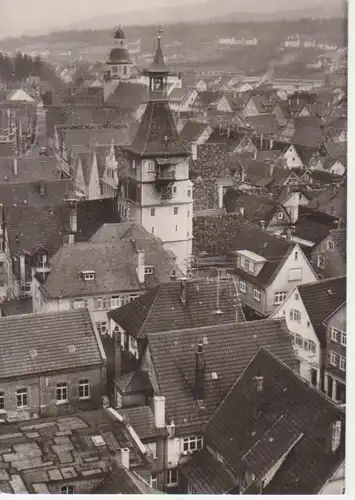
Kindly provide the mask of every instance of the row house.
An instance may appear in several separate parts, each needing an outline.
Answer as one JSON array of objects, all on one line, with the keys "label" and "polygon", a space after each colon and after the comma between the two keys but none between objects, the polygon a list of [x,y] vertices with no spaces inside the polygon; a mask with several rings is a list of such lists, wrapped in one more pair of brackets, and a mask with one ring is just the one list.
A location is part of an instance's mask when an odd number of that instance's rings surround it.
[{"label": "row house", "polygon": [[[196,494],[249,494],[253,495],[322,494],[343,494],[345,490],[345,412],[314,388],[306,383],[280,359],[267,349],[261,348],[234,384],[230,391],[204,428],[203,437],[203,449],[181,466],[181,493]],[[313,463],[318,464],[313,470]]]},{"label": "row house", "polygon": [[203,427],[209,420],[232,386],[262,345],[266,345],[276,355],[293,368],[298,369],[284,322],[264,320],[260,321],[237,323],[170,331],[160,333],[148,334],[147,348],[141,366],[147,370],[151,377],[154,393],[165,397],[166,424],[169,434],[167,445],[167,463],[177,487],[181,492],[181,469],[184,463],[204,447]]},{"label": "row house", "polygon": [[341,228],[339,229],[331,229],[324,239],[318,244],[313,247],[310,260],[318,275],[322,277],[322,279],[332,278],[345,275],[346,273],[346,228]]},{"label": "row house", "polygon": [[[345,277],[327,279],[314,283],[297,286],[285,299],[272,316],[272,318],[285,318],[292,337],[293,343],[297,356],[300,361],[300,375],[311,384],[323,391],[331,398],[338,402],[345,402],[345,350],[341,349],[346,346],[346,334],[344,308],[339,312],[338,316],[334,317],[329,327],[327,321],[338,309],[344,305],[346,298],[346,282]],[[335,355],[332,354],[332,342],[336,343],[339,336],[339,349],[335,349]],[[332,333],[332,326],[341,333],[336,337]],[[332,367],[335,367],[335,376],[331,375]],[[330,375],[326,375],[326,368],[330,369]]]},{"label": "row house", "polygon": [[[39,316],[32,314],[11,316],[0,318],[0,333],[2,348],[2,360],[0,370],[0,415],[2,420],[9,421],[71,413],[80,410],[100,408],[101,399],[106,393],[106,358],[100,338],[87,310],[56,312]],[[13,338],[21,338],[21,342],[14,351],[13,347]]]},{"label": "row house", "polygon": [[34,273],[32,294],[33,300],[33,312],[38,313],[57,310],[71,310],[89,308],[92,313],[96,327],[102,336],[109,333],[107,311],[121,306],[136,298],[150,287],[160,282],[169,280],[172,273],[178,276],[179,272],[174,260],[164,249],[160,241],[148,233],[138,224],[124,223],[126,224],[105,224],[91,237],[89,242],[70,243],[62,246],[49,262],[50,269],[43,278],[40,272]]}]

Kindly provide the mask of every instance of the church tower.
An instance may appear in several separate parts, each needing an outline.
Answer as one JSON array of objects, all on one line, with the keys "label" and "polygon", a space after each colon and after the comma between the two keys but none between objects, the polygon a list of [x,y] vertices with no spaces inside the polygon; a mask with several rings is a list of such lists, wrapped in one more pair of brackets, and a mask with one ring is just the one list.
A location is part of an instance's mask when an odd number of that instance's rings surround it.
[{"label": "church tower", "polygon": [[109,79],[129,80],[131,78],[132,66],[132,62],[129,55],[127,48],[126,41],[123,29],[120,27],[115,31],[114,36],[114,48],[111,49],[108,60],[106,63],[106,78]]},{"label": "church tower", "polygon": [[135,138],[126,151],[129,166],[125,178],[121,180],[118,192],[118,204],[123,219],[135,221],[142,224],[147,231],[153,234],[162,241],[166,250],[170,250],[175,255],[177,264],[185,274],[189,264],[192,253],[192,218],[193,202],[192,183],[189,179],[189,152],[181,143],[170,108],[166,90],[169,71],[165,64],[161,46],[161,30],[157,38],[157,49],[151,66],[146,73],[149,78],[149,99]]}]

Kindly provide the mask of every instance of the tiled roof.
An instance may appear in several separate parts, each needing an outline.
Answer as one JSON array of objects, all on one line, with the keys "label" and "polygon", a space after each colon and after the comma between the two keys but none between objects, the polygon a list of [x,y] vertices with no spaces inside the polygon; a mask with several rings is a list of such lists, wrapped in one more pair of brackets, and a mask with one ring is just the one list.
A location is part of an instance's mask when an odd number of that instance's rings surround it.
[{"label": "tiled roof", "polygon": [[[16,315],[0,318],[0,336],[1,340],[0,367],[0,378],[4,379],[9,378],[51,372],[57,370],[69,370],[75,367],[82,367],[103,364],[103,359],[88,310],[77,310],[51,313],[39,314]],[[76,348],[74,353],[68,352],[68,346],[73,344]],[[22,340],[15,345],[13,341],[14,337]],[[32,350],[36,351],[37,355],[32,357],[31,354]]]},{"label": "tiled roof", "polygon": [[[261,346],[265,347],[292,367],[297,368],[290,337],[284,321],[262,320],[247,322],[172,331],[148,335],[148,345],[156,378],[157,392],[166,397],[166,416],[167,422],[174,420],[177,435],[198,432],[203,424],[211,417],[230,389],[235,381],[258,351]],[[203,353],[205,364],[203,410],[195,398],[195,390],[196,346],[197,342],[203,342]]]},{"label": "tiled roof", "polygon": [[120,82],[118,86],[112,94],[108,98],[105,104],[105,107],[110,108],[119,108],[125,110],[133,110],[139,107],[143,103],[147,101],[148,97],[148,92],[147,88],[143,85],[135,83]]},{"label": "tiled roof", "polygon": [[[182,284],[178,281],[172,281],[163,283],[122,307],[110,312],[109,316],[131,335],[137,338],[144,338],[150,333],[191,328],[196,328],[245,321],[244,315],[232,280],[224,280],[219,283],[215,280],[200,279],[186,281],[186,303],[181,303]],[[218,309],[222,310],[221,316],[214,313]]]},{"label": "tiled roof", "polygon": [[330,233],[341,254],[346,258],[346,248],[347,238],[346,234],[347,232],[345,228],[343,229],[335,229],[330,231]]},{"label": "tiled roof", "polygon": [[278,125],[276,115],[272,114],[262,114],[260,115],[252,116],[245,118],[246,122],[250,125],[253,130],[259,134],[263,134],[266,135],[270,134],[272,135],[276,133],[278,129]]},{"label": "tiled roof", "polygon": [[324,320],[346,301],[346,277],[337,277],[335,278],[331,278],[320,281],[299,286],[298,290],[311,322],[322,345],[324,345],[326,341],[326,332],[323,324]]},{"label": "tiled roof", "polygon": [[[13,182],[0,184],[0,203],[5,206],[17,205],[36,206],[41,206],[51,204],[58,204],[62,202],[66,199],[66,196],[70,196],[73,187],[73,183],[71,179],[60,179],[58,180],[51,180],[42,182]],[[43,190],[41,194],[41,189]]]},{"label": "tiled roof", "polygon": [[221,462],[211,454],[207,448],[205,448],[194,456],[187,463],[182,465],[180,472],[183,476],[187,478],[189,483],[193,488],[195,494],[213,494],[217,495],[231,492],[238,485],[238,481],[234,478]]},{"label": "tiled roof", "polygon": [[[36,158],[28,156],[15,158],[14,157],[0,158],[0,183],[9,182],[32,182],[42,180],[54,180],[60,178],[58,165],[55,157],[38,157]],[[14,165],[17,159],[17,174],[15,174]]]},{"label": "tiled roof", "polygon": [[122,395],[123,394],[129,394],[143,392],[148,392],[152,390],[152,387],[150,377],[146,370],[137,370],[121,376],[115,380],[115,383]]},{"label": "tiled roof", "polygon": [[91,200],[85,200],[77,203],[77,232],[75,236],[75,241],[88,241],[100,228],[104,224],[114,224],[120,222],[120,216],[117,210],[117,204],[115,199],[111,198],[105,198],[107,199]]},{"label": "tiled roof", "polygon": [[[345,414],[341,408],[291,370],[267,348],[261,348],[234,385],[230,392],[209,422],[205,430],[205,443],[223,456],[225,466],[236,478],[241,479],[246,471],[254,474],[256,487],[275,466],[277,470],[261,493],[266,494],[318,494],[323,486],[335,473],[345,459],[344,439],[345,429]],[[333,453],[331,449],[332,425],[337,421],[341,421],[343,429],[340,447]],[[255,376],[263,376],[263,387],[261,393],[255,389]],[[194,461],[198,462],[198,454]],[[278,463],[283,456],[283,462]]]},{"label": "tiled roof", "polygon": [[[45,296],[50,298],[67,297],[126,291],[135,291],[141,288],[138,278],[132,243],[125,241],[115,243],[101,242],[96,243],[86,242],[63,245],[50,261],[52,268],[41,288]],[[95,270],[95,279],[88,281],[83,279],[82,273],[87,270]]]},{"label": "tiled roof", "polygon": [[191,154],[185,148],[180,140],[176,127],[168,102],[160,101],[149,101],[139,126],[137,134],[127,150],[135,154],[142,156],[157,156],[161,155],[184,156],[188,156]]},{"label": "tiled roof", "polygon": [[32,254],[42,247],[48,252],[49,256],[53,255],[61,246],[65,237],[69,232],[69,216],[70,210],[67,203],[63,203],[56,205],[32,206],[23,205],[11,206],[5,208],[5,223],[8,235],[9,246],[12,257],[24,252]]},{"label": "tiled roof", "polygon": [[309,206],[316,209],[321,212],[333,214],[345,220],[347,213],[347,195],[346,188],[341,186],[341,187],[330,186],[326,189],[315,196]]},{"label": "tiled roof", "polygon": [[192,120],[188,120],[185,124],[180,133],[180,139],[184,141],[192,142],[199,138],[199,137],[206,128],[206,124],[198,122]]},{"label": "tiled roof", "polygon": [[316,148],[320,147],[323,143],[324,139],[323,131],[321,129],[306,125],[296,129],[295,133],[292,138],[292,144],[296,146],[303,146]]},{"label": "tiled roof", "polygon": [[336,159],[341,156],[343,156],[347,154],[347,142],[326,142],[324,145],[326,151],[329,156]]},{"label": "tiled roof", "polygon": [[268,224],[272,219],[276,215],[277,211],[282,211],[286,217],[285,211],[281,203],[278,202],[271,198],[247,193],[231,188],[226,193],[223,199],[227,212],[237,212],[239,207],[244,209],[244,218],[250,222],[259,222],[262,220]]},{"label": "tiled roof", "polygon": [[7,301],[1,302],[0,308],[1,312],[1,316],[9,316],[25,314],[29,314],[33,312],[32,303],[32,298],[17,298]]},{"label": "tiled roof", "polygon": [[120,116],[115,109],[97,108],[87,108],[81,107],[73,110],[64,124],[66,126],[84,126],[103,125],[120,123]]},{"label": "tiled roof", "polygon": [[[197,256],[202,252],[206,252],[210,256],[224,256],[231,255],[238,250],[249,250],[264,257],[267,261],[257,276],[253,276],[247,273],[245,275],[246,279],[262,286],[267,286],[272,280],[280,265],[292,250],[294,244],[283,238],[275,236],[250,223],[236,214],[232,213],[213,217],[199,217],[193,218],[194,228],[194,252]],[[234,267],[231,256],[226,264]],[[238,275],[242,276],[243,271],[238,268]]]},{"label": "tiled roof", "polygon": [[338,175],[331,172],[326,171],[322,170],[308,170],[307,173],[315,183],[326,184],[330,184],[335,182],[339,182],[341,180],[341,176]]},{"label": "tiled roof", "polygon": [[68,150],[72,149],[73,146],[86,146],[90,148],[97,146],[103,146],[107,145],[109,146],[113,143],[117,145],[124,145],[129,143],[130,139],[129,128],[123,127],[118,128],[113,128],[81,129],[67,129],[61,128],[59,132],[62,137],[62,140]]},{"label": "tiled roof", "polygon": [[[1,424],[0,455],[3,459],[0,486],[0,493],[46,493],[59,492],[61,485],[79,482],[91,483],[93,488],[109,475],[113,452],[119,455],[121,448],[130,448],[130,468],[149,468],[147,461],[143,455],[135,438],[122,420],[108,409],[93,410],[67,416],[42,418],[15,423]],[[101,437],[103,444],[97,447],[92,440],[96,437]]]},{"label": "tiled roof", "polygon": [[120,414],[125,418],[127,423],[131,425],[137,434],[140,439],[144,441],[147,440],[154,441],[157,436],[164,434],[167,432],[165,429],[157,429],[155,425],[155,419],[154,414],[150,406],[136,406],[138,407],[124,408],[120,409]]}]

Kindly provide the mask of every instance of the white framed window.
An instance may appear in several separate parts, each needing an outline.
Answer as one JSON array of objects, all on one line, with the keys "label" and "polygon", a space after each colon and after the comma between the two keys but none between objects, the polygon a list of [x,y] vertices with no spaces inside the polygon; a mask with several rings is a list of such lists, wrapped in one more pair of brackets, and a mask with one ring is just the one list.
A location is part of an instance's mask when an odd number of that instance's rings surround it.
[{"label": "white framed window", "polygon": [[295,335],[295,342],[296,346],[301,347],[303,347],[303,339],[301,335],[297,333]]},{"label": "white framed window", "polygon": [[324,269],[325,267],[325,258],[324,253],[321,253],[317,255],[317,267],[320,269]]},{"label": "white framed window", "polygon": [[282,212],[278,212],[277,217],[280,221],[281,220],[283,219],[283,213]]},{"label": "white framed window", "polygon": [[333,341],[338,343],[344,346],[346,346],[346,333],[336,328],[332,327],[331,330],[331,338]]},{"label": "white framed window", "polygon": [[150,211],[151,215],[151,216],[155,216],[155,208],[151,208],[151,213]]},{"label": "white framed window", "polygon": [[85,299],[71,299],[70,302],[70,309],[80,309],[87,308],[88,306],[88,301]]},{"label": "white framed window", "polygon": [[194,437],[189,437],[183,438],[183,451],[185,452],[189,452],[196,451],[202,449],[203,444],[203,440],[201,436],[192,436]]},{"label": "white framed window", "polygon": [[177,215],[178,213],[178,207],[174,207],[173,209],[174,215]]},{"label": "white framed window", "polygon": [[67,383],[58,383],[56,387],[56,398],[57,402],[64,402],[68,401],[68,388]]},{"label": "white framed window", "polygon": [[340,332],[342,333],[341,338],[341,345],[346,346],[346,332]]},{"label": "white framed window", "polygon": [[83,277],[85,281],[91,281],[95,279],[95,272],[93,271],[85,271],[81,274],[83,274]]},{"label": "white framed window", "polygon": [[110,308],[113,309],[121,307],[122,303],[121,296],[117,295],[118,296],[112,296],[111,299]]},{"label": "white framed window", "polygon": [[62,487],[61,485],[60,492],[62,494],[74,494],[74,486],[72,485],[63,485]]},{"label": "white framed window", "polygon": [[340,444],[341,436],[341,421],[336,421],[333,423],[332,434],[332,450],[333,452],[337,450]]},{"label": "white framed window", "polygon": [[0,390],[0,410],[4,410],[5,408],[5,392],[2,390]]},{"label": "white framed window", "polygon": [[154,273],[154,266],[146,266],[145,269],[145,275],[153,275]]},{"label": "white framed window", "polygon": [[175,469],[168,469],[168,477],[167,486],[169,487],[178,486],[179,482],[179,473],[178,468],[173,468]]},{"label": "white framed window", "polygon": [[111,298],[109,297],[96,297],[94,300],[94,305],[95,309],[99,310],[103,310],[110,309],[111,303]]},{"label": "white framed window", "polygon": [[153,473],[150,476],[150,487],[156,490],[157,490],[157,474]]},{"label": "white framed window", "polygon": [[246,293],[247,292],[247,288],[246,283],[245,281],[241,281],[240,279],[239,284],[239,289],[242,293]]},{"label": "white framed window", "polygon": [[135,300],[138,296],[139,298],[139,294],[135,293],[134,294],[130,294],[129,297],[129,301]]},{"label": "white framed window", "polygon": [[96,325],[97,331],[98,329],[99,334],[103,335],[107,335],[108,333],[108,323],[106,322],[97,322]]},{"label": "white framed window", "polygon": [[17,407],[18,408],[23,408],[28,407],[29,403],[28,399],[28,389],[22,388],[23,389],[18,389],[16,393]]},{"label": "white framed window", "polygon": [[79,393],[79,400],[86,400],[90,399],[90,382],[88,379],[84,379],[79,381],[79,387],[78,385]]},{"label": "white framed window", "polygon": [[331,252],[335,251],[334,250],[334,242],[332,240],[328,240],[327,243],[327,250]]},{"label": "white framed window", "polygon": [[344,356],[340,356],[340,360],[339,365],[340,370],[345,371],[346,371],[346,358]]},{"label": "white framed window", "polygon": [[316,353],[316,346],[315,342],[311,341],[313,340],[308,340],[308,349],[306,349],[312,353]]},{"label": "white framed window", "polygon": [[145,163],[146,171],[149,173],[154,173],[156,169],[154,161],[146,161]]},{"label": "white framed window", "polygon": [[340,357],[336,352],[332,351],[330,351],[329,356],[329,361],[332,366],[338,367],[339,365]]},{"label": "white framed window", "polygon": [[300,323],[301,323],[301,315],[300,311],[299,311],[295,309],[291,309],[290,312],[290,320]]},{"label": "white framed window", "polygon": [[286,299],[287,293],[288,292],[276,292],[274,295],[274,304],[276,305],[280,304]]},{"label": "white framed window", "polygon": [[302,280],[302,268],[292,268],[294,269],[289,269],[288,277],[288,281],[295,281]]},{"label": "white framed window", "polygon": [[259,289],[255,287],[254,286],[253,292],[253,296],[254,300],[258,301],[259,303],[261,300],[261,293],[260,289]]}]

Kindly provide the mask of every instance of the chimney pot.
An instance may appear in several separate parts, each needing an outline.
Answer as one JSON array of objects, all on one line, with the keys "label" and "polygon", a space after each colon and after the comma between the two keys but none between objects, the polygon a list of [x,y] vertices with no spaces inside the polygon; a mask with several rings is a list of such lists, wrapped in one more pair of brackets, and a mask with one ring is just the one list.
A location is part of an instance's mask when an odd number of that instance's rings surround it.
[{"label": "chimney pot", "polygon": [[155,424],[156,428],[165,428],[165,397],[163,396],[154,396],[154,410]]},{"label": "chimney pot", "polygon": [[129,464],[130,454],[130,449],[128,448],[121,448],[120,451],[120,457],[123,467],[129,470],[130,466]]},{"label": "chimney pot", "polygon": [[201,402],[204,398],[204,383],[205,367],[203,351],[203,343],[198,341],[196,351],[196,366],[195,381],[196,399]]}]

